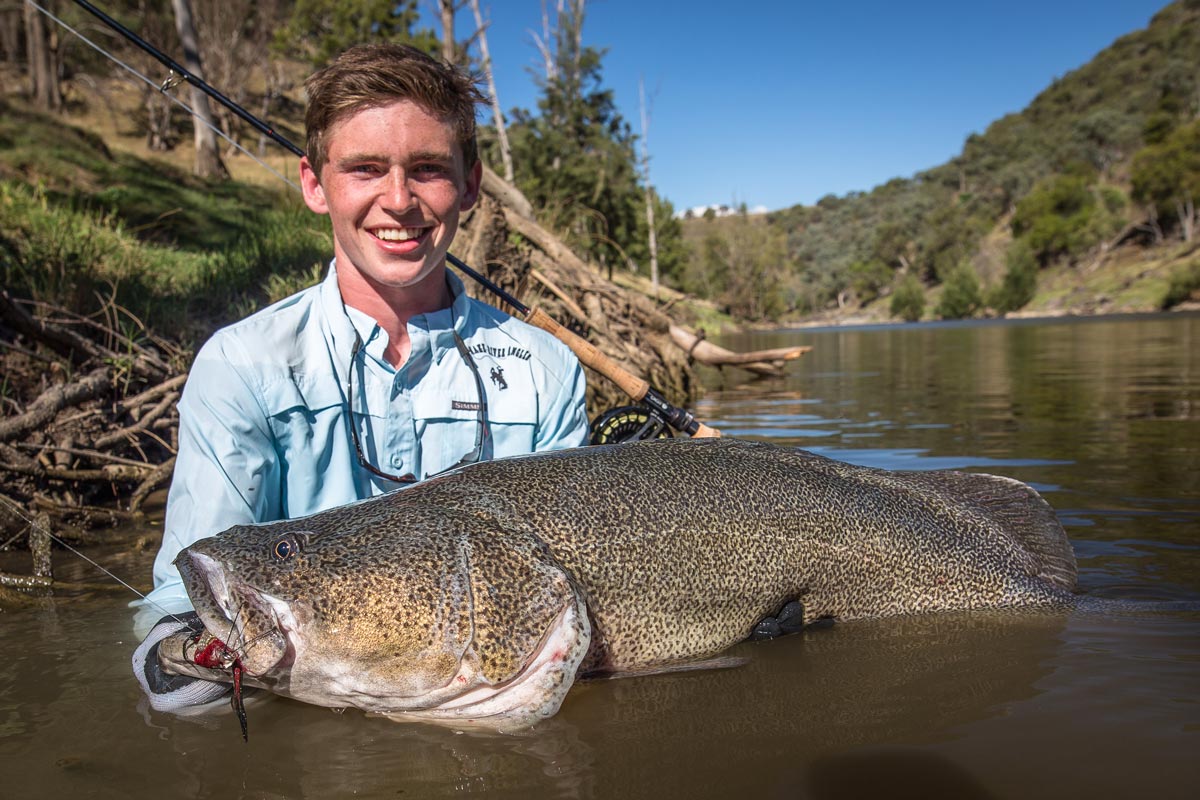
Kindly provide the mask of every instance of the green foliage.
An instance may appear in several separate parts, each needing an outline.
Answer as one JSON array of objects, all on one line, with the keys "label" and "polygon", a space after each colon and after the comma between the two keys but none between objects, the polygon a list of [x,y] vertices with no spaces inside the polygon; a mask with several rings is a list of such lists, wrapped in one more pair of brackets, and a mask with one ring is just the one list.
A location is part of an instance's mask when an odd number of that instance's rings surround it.
[{"label": "green foliage", "polygon": [[909,274],[899,283],[893,294],[890,305],[890,312],[893,317],[897,317],[909,322],[914,322],[920,320],[924,312],[925,302],[925,295],[924,288],[915,275]]},{"label": "green foliage", "polygon": [[946,278],[941,296],[934,312],[943,319],[960,319],[974,316],[982,304],[979,281],[974,269],[964,262],[952,270]]},{"label": "green foliage", "polygon": [[694,250],[680,278],[681,288],[685,291],[713,299],[725,311],[735,317],[753,320],[777,319],[790,305],[783,279],[787,271],[786,240],[782,231],[769,225],[764,217],[739,214],[703,222],[707,231]]},{"label": "green foliage", "polygon": [[1038,183],[1030,193],[1018,203],[1012,222],[1014,236],[1026,243],[1041,266],[1063,257],[1077,258],[1117,229],[1123,220],[1111,209],[1124,206],[1120,194],[1114,190],[1103,191],[1093,188],[1089,175],[1065,174],[1052,176]]},{"label": "green foliage", "polygon": [[116,212],[53,202],[47,193],[20,182],[0,180],[0,255],[0,273],[7,288],[21,294],[62,305],[82,315],[94,313],[102,297],[112,299],[161,332],[199,336],[219,322],[227,321],[231,305],[251,311],[268,299],[264,285],[272,276],[286,276],[298,269],[307,274],[327,260],[331,245],[326,235],[314,229],[314,215],[299,212],[294,206],[268,211],[246,209],[258,222],[256,235],[238,235],[213,250],[190,250],[138,238]]},{"label": "green foliage", "polygon": [[1002,283],[988,294],[987,304],[1001,313],[1008,313],[1022,308],[1033,299],[1037,285],[1038,262],[1028,242],[1018,241],[1010,246],[1006,254],[1006,271]]},{"label": "green foliage", "polygon": [[850,267],[851,288],[862,302],[869,302],[877,299],[882,288],[891,282],[893,275],[892,269],[886,264],[878,260],[857,262]]},{"label": "green foliage", "polygon": [[943,282],[956,267],[973,253],[984,230],[969,215],[966,207],[958,203],[949,203],[938,207],[925,217],[919,251],[918,260],[923,276],[930,281]]},{"label": "green foliage", "polygon": [[1150,206],[1166,226],[1177,225],[1187,230],[1188,221],[1185,214],[1195,218],[1197,204],[1200,200],[1200,119],[1175,130],[1160,143],[1147,146],[1135,155],[1131,173],[1133,197],[1136,201]]},{"label": "green foliage", "polygon": [[419,18],[417,0],[297,0],[286,25],[276,33],[275,49],[293,56],[300,52],[316,67],[322,66],[340,52],[355,44],[393,42],[410,44],[431,54],[440,53],[437,36],[429,29],[414,30]]},{"label": "green foliage", "polygon": [[1163,310],[1171,309],[1185,302],[1193,302],[1200,301],[1200,258],[1196,258],[1173,271],[1169,286],[1161,305]]}]

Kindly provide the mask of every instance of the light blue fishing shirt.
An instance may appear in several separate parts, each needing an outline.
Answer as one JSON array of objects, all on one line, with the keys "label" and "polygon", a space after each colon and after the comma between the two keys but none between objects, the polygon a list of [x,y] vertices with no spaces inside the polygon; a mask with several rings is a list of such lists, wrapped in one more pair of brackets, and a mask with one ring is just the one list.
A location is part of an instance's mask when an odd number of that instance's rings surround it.
[{"label": "light blue fishing shirt", "polygon": [[235,525],[296,518],[397,489],[403,485],[373,475],[359,464],[348,427],[347,383],[356,330],[363,343],[355,363],[353,409],[362,448],[370,464],[387,473],[425,478],[454,466],[476,446],[479,399],[478,381],[455,344],[456,331],[474,360],[486,392],[489,439],[481,460],[584,445],[587,432],[584,373],[574,354],[553,336],[466,295],[461,280],[447,271],[452,307],[412,318],[406,325],[412,346],[408,360],[397,370],[383,357],[389,336],[370,316],[342,304],[334,263],[326,280],[219,331],[198,351],[179,405],[179,449],[169,496],[162,545],[154,564],[154,589],[136,625],[146,627],[164,612],[178,613],[191,607],[173,559],[187,545]]}]

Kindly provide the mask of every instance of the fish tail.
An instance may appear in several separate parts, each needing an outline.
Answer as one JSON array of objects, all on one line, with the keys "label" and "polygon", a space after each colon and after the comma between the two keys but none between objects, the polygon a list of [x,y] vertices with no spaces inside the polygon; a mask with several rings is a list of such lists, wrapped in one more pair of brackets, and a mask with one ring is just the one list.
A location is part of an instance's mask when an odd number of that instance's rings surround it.
[{"label": "fish tail", "polygon": [[906,479],[914,485],[934,490],[958,499],[967,501],[981,508],[1001,525],[1018,544],[1032,556],[1037,566],[1036,576],[1055,587],[1069,591],[1075,588],[1077,580],[1077,565],[1073,550],[1065,531],[1054,510],[1034,488],[1018,480],[998,475],[952,471],[906,472]]}]

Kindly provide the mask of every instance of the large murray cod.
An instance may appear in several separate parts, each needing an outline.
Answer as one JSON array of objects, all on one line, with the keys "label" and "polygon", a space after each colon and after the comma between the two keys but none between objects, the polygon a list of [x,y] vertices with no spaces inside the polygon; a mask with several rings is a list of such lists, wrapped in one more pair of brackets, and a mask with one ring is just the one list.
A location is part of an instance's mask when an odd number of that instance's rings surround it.
[{"label": "large murray cod", "polygon": [[[238,526],[186,548],[175,560],[206,631],[238,653],[245,682],[315,705],[359,708],[393,717],[507,730],[525,727],[556,713],[573,682],[583,675],[668,670],[710,658],[747,637],[757,623],[797,599],[807,619],[849,619],[940,611],[1071,604],[1076,571],[1072,550],[1052,509],[1032,488],[1014,479],[958,472],[894,472],[855,466],[799,450],[742,441],[707,439],[658,441],[563,451],[477,464],[394,493],[303,518],[255,526]],[[229,675],[194,664],[195,640],[184,631],[159,649],[167,671],[228,680]]]}]

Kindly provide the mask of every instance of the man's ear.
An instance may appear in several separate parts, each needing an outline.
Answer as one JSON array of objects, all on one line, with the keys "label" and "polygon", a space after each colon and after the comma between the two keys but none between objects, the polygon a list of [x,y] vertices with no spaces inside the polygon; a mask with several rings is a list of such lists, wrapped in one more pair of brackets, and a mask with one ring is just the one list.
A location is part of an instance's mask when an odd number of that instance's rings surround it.
[{"label": "man's ear", "polygon": [[478,199],[481,185],[483,164],[481,160],[476,160],[474,165],[466,177],[466,184],[464,192],[460,202],[460,211],[466,211],[474,206]]},{"label": "man's ear", "polygon": [[320,214],[328,214],[329,212],[323,189],[321,186],[319,177],[306,156],[300,159],[299,166],[299,174],[304,200],[307,206],[314,212]]}]

